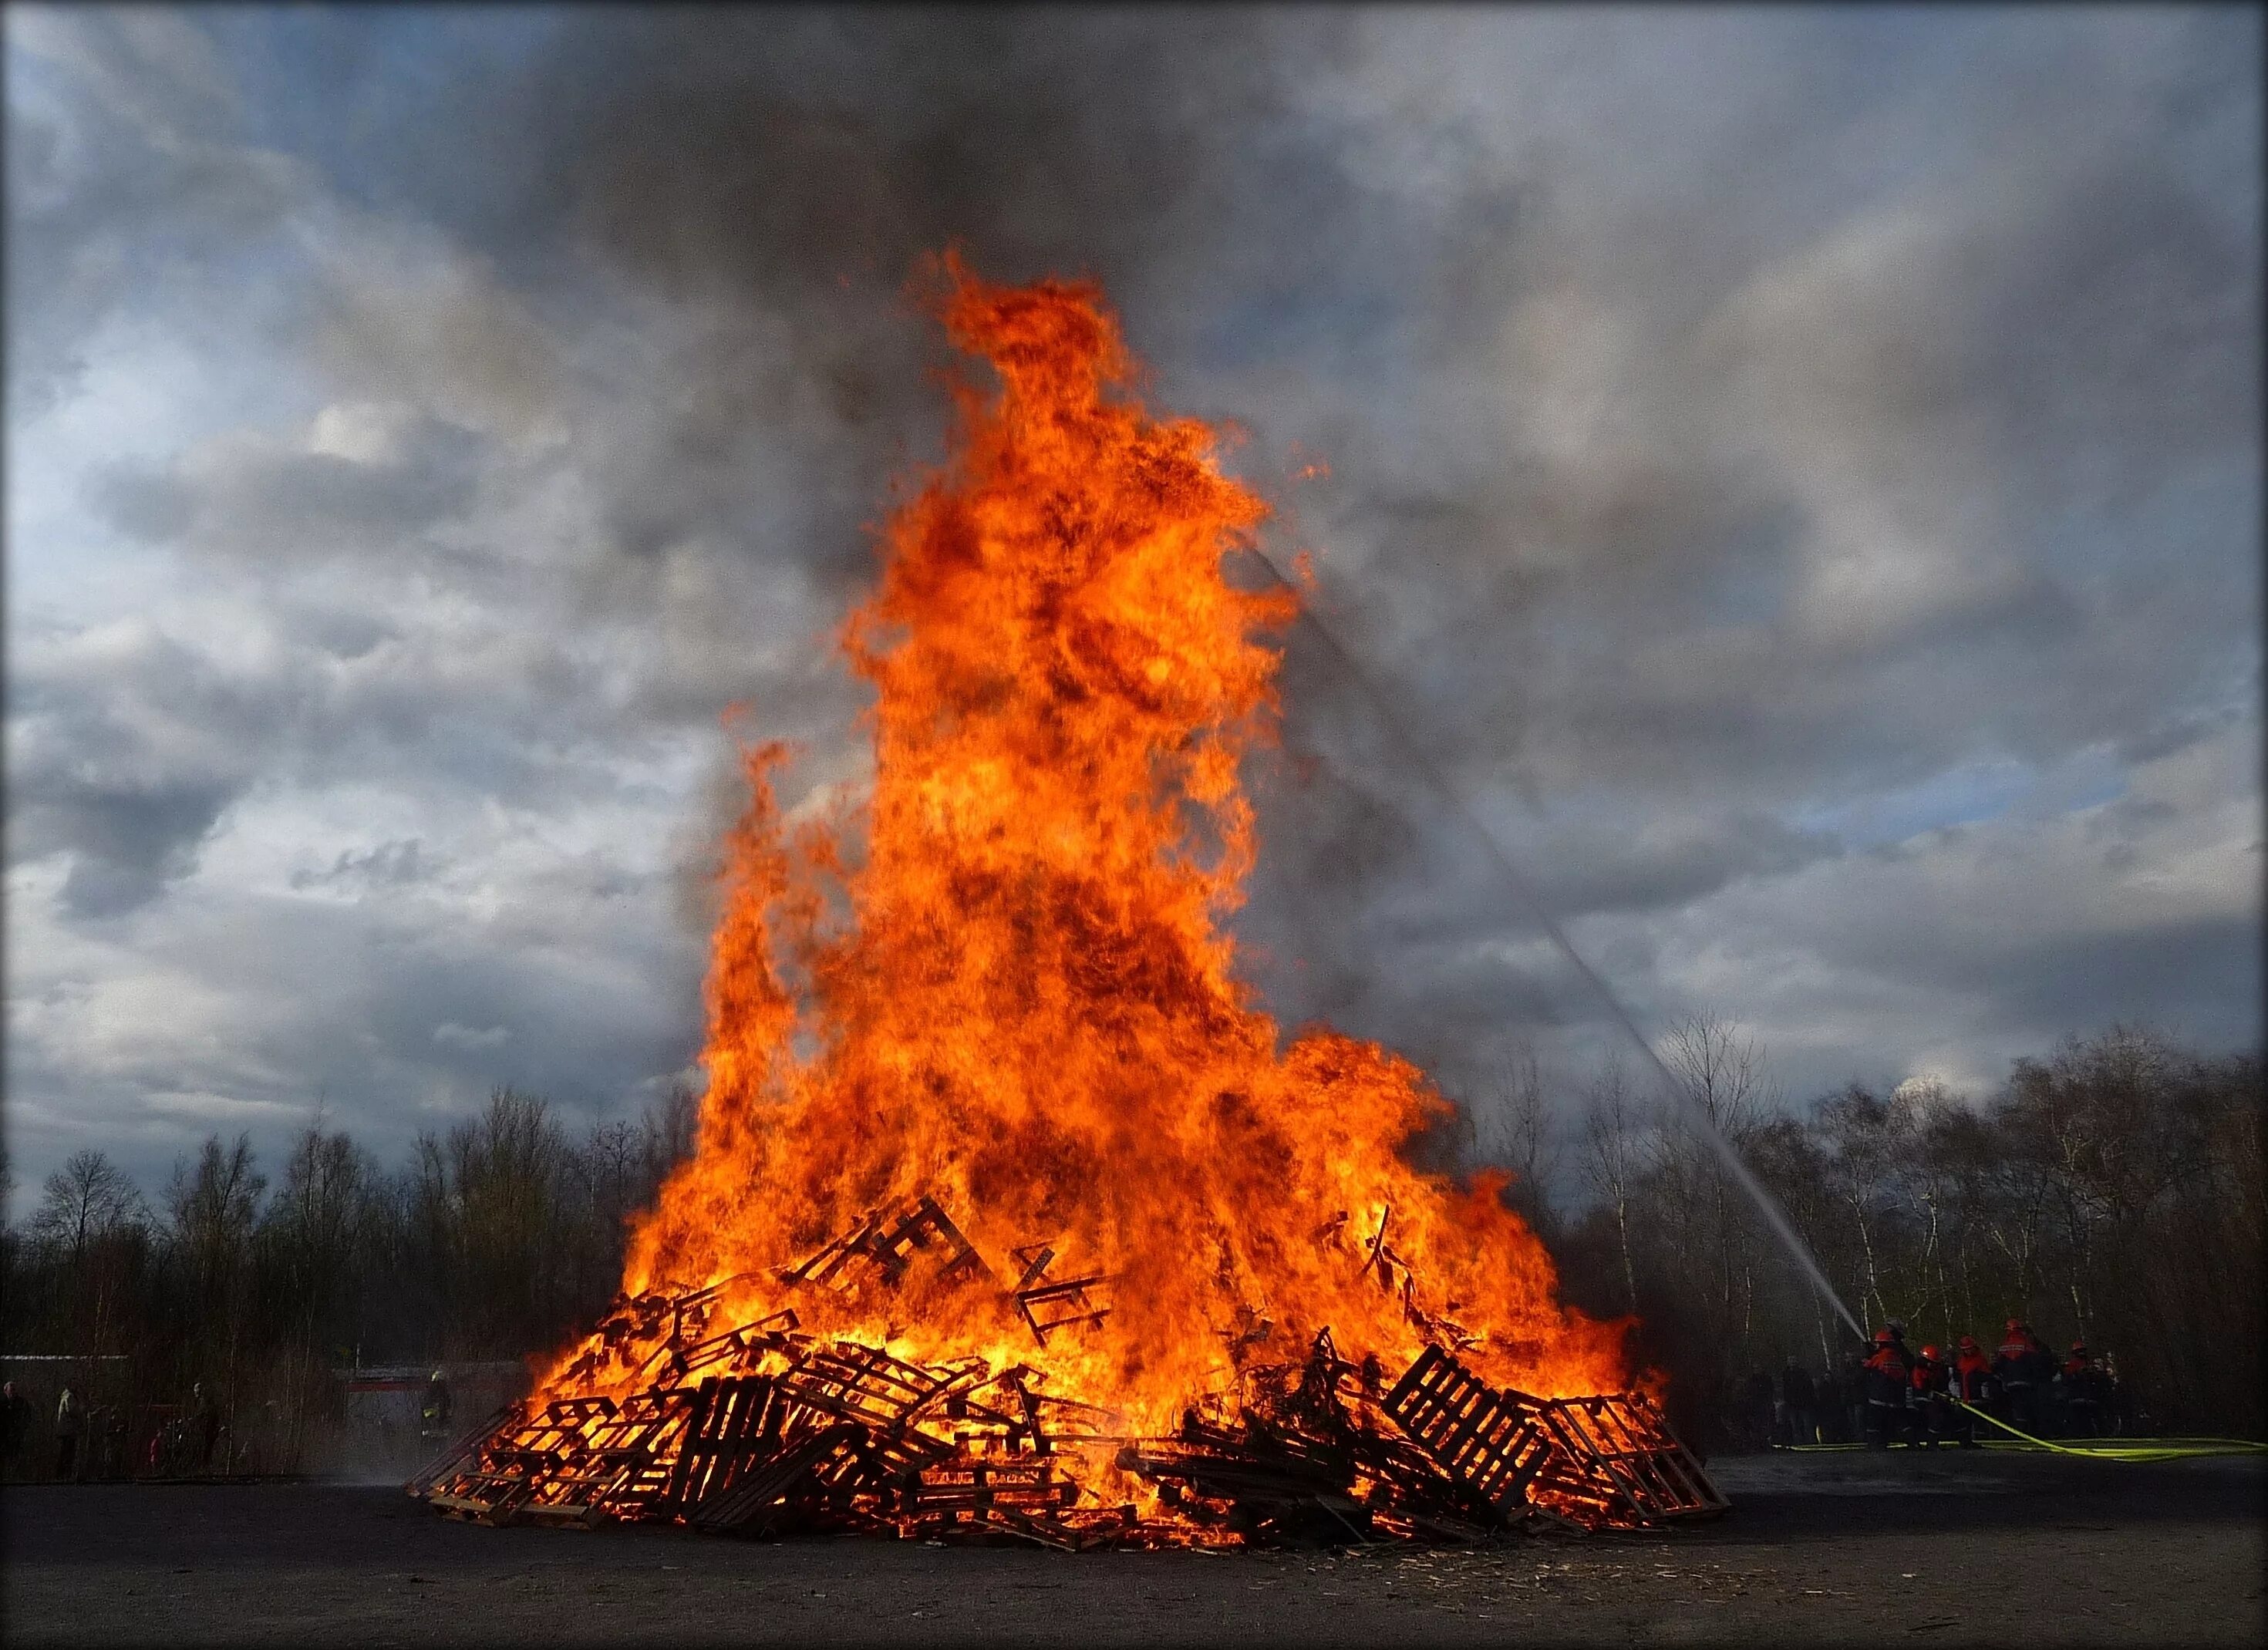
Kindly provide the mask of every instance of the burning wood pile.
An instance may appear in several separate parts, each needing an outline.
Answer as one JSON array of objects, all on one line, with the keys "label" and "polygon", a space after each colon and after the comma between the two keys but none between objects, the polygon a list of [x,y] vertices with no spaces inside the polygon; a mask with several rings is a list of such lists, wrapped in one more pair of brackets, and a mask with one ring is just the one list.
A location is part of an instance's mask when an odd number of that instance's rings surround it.
[{"label": "burning wood pile", "polygon": [[[1436,1343],[1388,1383],[1375,1355],[1350,1361],[1322,1330],[1298,1361],[1245,1363],[1231,1392],[1186,1411],[1171,1437],[1128,1436],[1108,1411],[1046,1393],[1043,1370],[977,1358],[922,1365],[857,1340],[806,1335],[793,1307],[726,1329],[715,1321],[732,1279],[692,1294],[623,1297],[585,1347],[586,1375],[610,1348],[650,1346],[630,1395],[540,1398],[511,1410],[463,1442],[409,1487],[441,1513],[490,1524],[650,1520],[753,1536],[855,1531],[909,1539],[1022,1542],[1049,1547],[1336,1543],[1395,1537],[1462,1543],[1513,1529],[1640,1528],[1721,1513],[1726,1504],[1643,1393],[1547,1400],[1487,1385]],[[902,1271],[909,1247],[942,1241],[945,1272],[990,1271],[936,1201],[926,1197],[894,1223],[874,1216],[780,1278],[788,1285],[821,1288],[854,1256]],[[1065,1328],[1108,1316],[1101,1277],[1046,1283],[1047,1250],[1033,1248],[1012,1295],[1038,1350]]]},{"label": "burning wood pile", "polygon": [[1226,927],[1261,844],[1242,775],[1271,743],[1279,648],[1301,595],[1230,575],[1270,512],[1218,462],[1218,432],[1197,420],[1153,418],[1129,392],[1135,369],[1095,289],[1057,282],[993,288],[947,258],[939,312],[954,343],[988,363],[998,394],[963,384],[949,460],[905,494],[883,529],[880,582],[844,625],[844,655],[873,692],[871,780],[780,806],[785,747],[746,749],[749,807],[722,844],[698,1145],[631,1234],[622,1297],[600,1328],[545,1370],[534,1399],[481,1432],[414,1488],[445,1513],[487,1521],[651,1519],[757,1534],[827,1529],[1082,1546],[1477,1536],[1513,1527],[1646,1527],[1724,1506],[1633,1379],[1623,1323],[1562,1305],[1551,1258],[1485,1173],[1463,1182],[1420,1168],[1410,1146],[1454,1109],[1413,1063],[1319,1023],[1286,1030],[1264,1012]]}]

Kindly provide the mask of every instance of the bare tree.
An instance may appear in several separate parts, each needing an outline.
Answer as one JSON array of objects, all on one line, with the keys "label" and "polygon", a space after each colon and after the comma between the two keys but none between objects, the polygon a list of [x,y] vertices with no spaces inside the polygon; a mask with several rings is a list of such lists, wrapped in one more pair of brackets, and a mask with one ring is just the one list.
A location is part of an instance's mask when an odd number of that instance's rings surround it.
[{"label": "bare tree", "polygon": [[126,1315],[133,1271],[140,1264],[149,1219],[146,1203],[129,1177],[99,1150],[82,1150],[44,1182],[42,1202],[28,1226],[33,1243],[55,1252],[60,1260],[63,1332],[76,1352],[85,1356],[112,1349]]},{"label": "bare tree", "polygon": [[1630,1091],[1625,1070],[1619,1050],[1611,1051],[1588,1091],[1584,1126],[1582,1162],[1585,1180],[1591,1192],[1611,1212],[1622,1266],[1628,1311],[1638,1312],[1638,1292],[1631,1242],[1631,1206],[1641,1173],[1640,1117]]},{"label": "bare tree", "polygon": [[1764,1237],[1727,1169],[1721,1152],[1738,1152],[1757,1128],[1764,1109],[1776,1098],[1770,1088],[1762,1050],[1753,1037],[1712,1013],[1690,1013],[1673,1025],[1664,1041],[1662,1057],[1682,1090],[1684,1110],[1676,1111],[1657,1138],[1657,1148],[1674,1179],[1687,1190],[1676,1204],[1689,1239],[1681,1250],[1689,1263],[1705,1261],[1712,1271],[1718,1333],[1737,1342],[1745,1352],[1753,1333],[1756,1278]]},{"label": "bare tree", "polygon": [[29,1231],[34,1241],[61,1247],[73,1266],[82,1264],[93,1241],[122,1227],[139,1224],[146,1219],[146,1203],[130,1179],[99,1150],[83,1150],[71,1155],[63,1168],[48,1175],[44,1184],[42,1203],[31,1219]]},{"label": "bare tree", "polygon": [[642,1123],[641,1141],[649,1200],[670,1171],[678,1164],[692,1158],[696,1145],[699,1119],[699,1100],[688,1085],[681,1081],[673,1083],[658,1103],[648,1106]]},{"label": "bare tree", "polygon": [[1556,1226],[1550,1189],[1561,1154],[1552,1135],[1543,1077],[1532,1043],[1523,1036],[1515,1038],[1491,1064],[1487,1076],[1488,1123],[1483,1142],[1486,1159],[1513,1171],[1512,1202],[1532,1229],[1547,1237]]},{"label": "bare tree", "polygon": [[288,1341],[279,1355],[287,1367],[283,1403],[284,1447],[287,1458],[297,1459],[305,1446],[311,1409],[320,1401],[322,1379],[334,1335],[357,1293],[352,1278],[378,1167],[344,1132],[325,1131],[321,1112],[296,1139],[258,1233],[280,1320],[289,1324]]},{"label": "bare tree", "polygon": [[[248,1134],[240,1134],[232,1146],[224,1148],[217,1134],[207,1138],[195,1168],[178,1160],[166,1197],[175,1252],[188,1272],[195,1325],[190,1344],[199,1376],[219,1375],[219,1400],[225,1411],[232,1411],[239,1396],[251,1302],[252,1242],[266,1180],[257,1171]],[[237,1448],[236,1427],[229,1425],[229,1454]]]}]

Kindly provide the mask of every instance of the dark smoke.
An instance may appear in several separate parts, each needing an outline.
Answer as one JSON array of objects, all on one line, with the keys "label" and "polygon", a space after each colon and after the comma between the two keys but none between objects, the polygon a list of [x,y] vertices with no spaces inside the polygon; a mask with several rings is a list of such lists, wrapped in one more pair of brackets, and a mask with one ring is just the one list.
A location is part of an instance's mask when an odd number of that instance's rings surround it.
[{"label": "dark smoke", "polygon": [[[453,88],[449,143],[397,133],[388,175],[554,315],[616,312],[652,322],[612,438],[591,453],[603,550],[585,576],[594,612],[637,623],[673,554],[711,557],[731,580],[838,612],[868,578],[888,480],[938,452],[939,346],[904,291],[923,256],[956,240],[990,278],[1086,273],[1103,281],[1165,408],[1236,419],[1249,434],[1235,461],[1286,506],[1273,548],[1322,549],[1328,617],[1385,681],[1437,760],[1535,871],[1539,898],[1562,918],[1659,913],[1851,851],[1834,831],[1802,822],[1822,793],[1897,790],[1987,752],[2044,764],[2092,744],[2146,745],[2220,689],[2203,661],[2239,651],[2228,582],[2166,588],[2114,546],[2071,549],[2074,509],[2137,510],[2187,466],[2229,462],[2253,441],[2257,211],[2214,193],[2212,166],[2247,94],[2219,34],[2040,33],[1996,20],[1909,36],[1818,18],[1595,19],[1544,14],[925,10],[572,12],[524,60]],[[1537,931],[1439,813],[1370,713],[1295,635],[1287,663],[1285,753],[1261,783],[1267,848],[1243,932],[1284,1018],[1323,1014],[1451,1067],[1509,1030],[1597,1023],[1580,982],[1533,951]],[[791,667],[735,659],[727,615],[707,645],[726,663],[652,690],[655,713],[689,717],[730,696],[817,747],[816,771],[844,772],[855,702],[813,645]],[[1918,600],[1807,595],[1845,546],[1919,546]],[[1512,78],[1485,99],[1435,86],[1457,70],[1456,28],[1518,36]],[[1643,1027],[1690,1007],[1643,951],[1602,957]],[[2124,674],[2087,669],[2115,630]],[[1981,75],[2009,87],[1990,109],[1966,94]],[[1291,481],[1311,455],[1330,479]]]}]

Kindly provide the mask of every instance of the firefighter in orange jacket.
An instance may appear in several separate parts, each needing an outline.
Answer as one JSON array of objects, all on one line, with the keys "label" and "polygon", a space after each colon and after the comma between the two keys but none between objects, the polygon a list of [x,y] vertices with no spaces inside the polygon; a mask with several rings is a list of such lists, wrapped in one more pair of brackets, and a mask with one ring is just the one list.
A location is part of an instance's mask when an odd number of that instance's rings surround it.
[{"label": "firefighter in orange jacket", "polygon": [[2083,1341],[2073,1343],[2071,1354],[2057,1378],[2061,1392],[2065,1436],[2094,1438],[2101,1434],[2103,1388],[2101,1374]]},{"label": "firefighter in orange jacket", "polygon": [[1935,1344],[1925,1344],[1912,1367],[1911,1383],[1919,1433],[1917,1442],[1923,1447],[1933,1447],[1951,1439],[1955,1411],[1950,1398],[1950,1367],[1940,1356],[1940,1350]]},{"label": "firefighter in orange jacket", "polygon": [[1866,1447],[1869,1449],[1886,1449],[1893,1434],[1903,1432],[1911,1376],[1911,1361],[1900,1337],[1889,1326],[1875,1331],[1873,1352],[1862,1367],[1866,1396]]},{"label": "firefighter in orange jacket", "polygon": [[2005,1405],[2005,1417],[2012,1425],[2027,1431],[2036,1431],[2039,1425],[2036,1385],[2039,1379],[2040,1347],[2036,1339],[2021,1320],[2012,1317],[2007,1321],[2006,1335],[1992,1362],[1992,1373]]},{"label": "firefighter in orange jacket", "polygon": [[[1956,1354],[1949,1371],[1949,1386],[1952,1396],[1971,1408],[1984,1407],[1992,1396],[1992,1366],[1973,1336],[1963,1334],[1958,1341]],[[1968,1408],[1955,1410],[1952,1434],[1964,1448],[1979,1447],[1975,1433],[1974,1416]]]}]

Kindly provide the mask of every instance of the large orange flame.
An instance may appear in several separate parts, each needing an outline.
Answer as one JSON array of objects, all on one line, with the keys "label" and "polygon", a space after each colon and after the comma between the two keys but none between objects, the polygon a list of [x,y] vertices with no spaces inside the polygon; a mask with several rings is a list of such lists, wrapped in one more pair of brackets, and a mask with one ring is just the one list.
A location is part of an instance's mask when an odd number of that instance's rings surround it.
[{"label": "large orange flame", "polygon": [[[1623,1330],[1557,1305],[1552,1263],[1485,1176],[1466,1189],[1406,1163],[1400,1149],[1447,1109],[1418,1069],[1381,1047],[1310,1028],[1278,1052],[1278,1028],[1235,976],[1235,943],[1223,927],[1257,846],[1239,764],[1271,726],[1279,653],[1265,638],[1296,615],[1294,595],[1241,591],[1223,572],[1269,512],[1218,465],[1215,431],[1195,419],[1155,419],[1123,390],[1132,367],[1098,288],[1084,284],[987,286],[948,256],[940,304],[951,340],[998,371],[998,394],[961,388],[954,456],[888,521],[881,584],[843,633],[851,667],[875,688],[873,786],[861,810],[789,829],[774,803],[775,745],[747,753],[753,804],[730,839],[711,977],[700,1145],[637,1232],[625,1284],[632,1292],[732,1282],[724,1302],[734,1322],[792,1302],[806,1330],[855,1337],[922,1361],[977,1356],[1043,1370],[1051,1392],[1115,1411],[1131,1430],[1160,1433],[1256,1356],[1292,1357],[1327,1326],[1342,1353],[1397,1369],[1437,1339],[1485,1377],[1543,1396],[1625,1388]],[[813,1288],[780,1275],[875,1209],[933,1195],[1005,1279],[964,1266]],[[1040,1244],[1058,1256],[1050,1277],[1108,1275],[1089,1294],[1108,1315],[1036,1340],[1005,1289]],[[598,1359],[597,1386],[637,1357]],[[587,1347],[578,1389],[594,1389]]]}]

